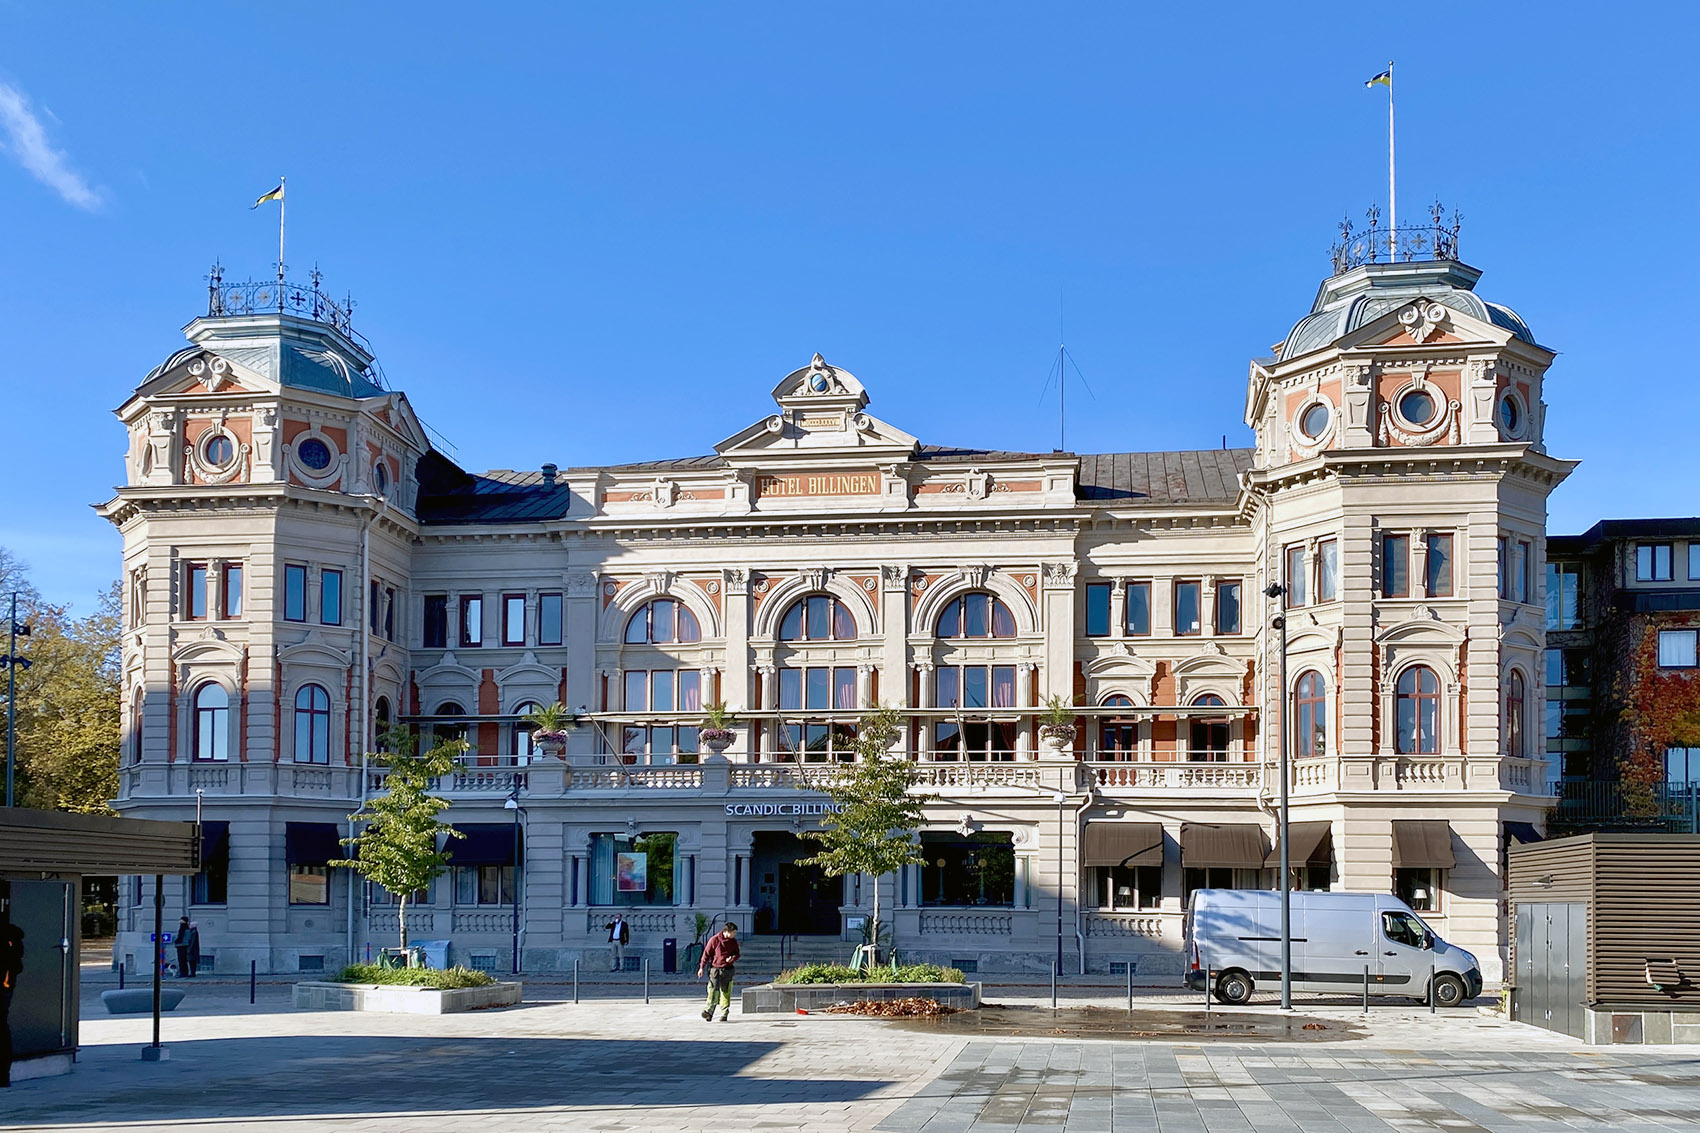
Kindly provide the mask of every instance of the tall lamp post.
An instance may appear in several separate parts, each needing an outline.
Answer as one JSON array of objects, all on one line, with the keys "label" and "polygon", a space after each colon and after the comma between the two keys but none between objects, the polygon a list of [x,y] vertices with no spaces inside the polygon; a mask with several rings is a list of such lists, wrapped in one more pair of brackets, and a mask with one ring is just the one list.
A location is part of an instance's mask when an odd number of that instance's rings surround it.
[{"label": "tall lamp post", "polygon": [[8,621],[9,635],[8,651],[3,660],[8,670],[7,735],[6,749],[5,804],[8,809],[14,806],[16,675],[19,666],[27,670],[32,664],[31,660],[19,656],[17,652],[17,640],[19,636],[29,636],[31,632],[30,626],[18,623],[17,614],[18,591],[13,591],[10,596],[10,612]]},{"label": "tall lamp post", "polygon": [[[1289,819],[1289,762],[1287,694],[1286,690],[1287,626],[1284,614],[1278,613],[1270,623],[1278,632],[1278,728],[1277,732],[1279,788],[1278,830],[1281,907],[1281,1009],[1291,1010],[1291,897]],[[1287,591],[1284,585],[1275,582],[1265,589],[1265,596],[1279,604]]]},{"label": "tall lamp post", "polygon": [[516,976],[520,970],[520,901],[521,835],[520,819],[523,809],[518,800],[519,789],[516,775],[516,783],[503,805],[513,816],[513,879],[511,887],[512,897],[512,971]]}]

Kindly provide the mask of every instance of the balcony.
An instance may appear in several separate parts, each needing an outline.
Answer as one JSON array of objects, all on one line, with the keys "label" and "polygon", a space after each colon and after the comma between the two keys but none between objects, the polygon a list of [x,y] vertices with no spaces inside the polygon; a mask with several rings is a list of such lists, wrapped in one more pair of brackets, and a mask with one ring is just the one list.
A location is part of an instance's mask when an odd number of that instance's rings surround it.
[{"label": "balcony", "polygon": [[1676,781],[1642,785],[1607,782],[1567,782],[1560,784],[1559,804],[1550,822],[1555,832],[1576,833],[1591,831],[1642,831],[1652,833],[1700,833],[1700,781]]}]

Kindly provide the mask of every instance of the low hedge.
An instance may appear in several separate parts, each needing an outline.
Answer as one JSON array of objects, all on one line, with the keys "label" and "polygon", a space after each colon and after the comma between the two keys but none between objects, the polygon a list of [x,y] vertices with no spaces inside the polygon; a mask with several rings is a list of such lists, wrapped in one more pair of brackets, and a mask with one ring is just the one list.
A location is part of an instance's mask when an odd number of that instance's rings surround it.
[{"label": "low hedge", "polygon": [[367,964],[356,964],[343,968],[336,978],[336,982],[412,986],[444,990],[487,986],[498,982],[487,973],[458,966],[446,969],[404,968]]},{"label": "low hedge", "polygon": [[865,971],[834,963],[810,963],[782,972],[773,981],[777,984],[847,984],[870,983],[964,983],[964,973],[958,969],[929,964],[881,966]]}]

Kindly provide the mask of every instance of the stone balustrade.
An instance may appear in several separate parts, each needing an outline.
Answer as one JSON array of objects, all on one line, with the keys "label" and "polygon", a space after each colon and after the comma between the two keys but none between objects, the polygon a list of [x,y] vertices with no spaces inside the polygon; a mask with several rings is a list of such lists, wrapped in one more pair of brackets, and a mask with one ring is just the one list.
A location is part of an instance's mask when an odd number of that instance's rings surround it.
[{"label": "stone balustrade", "polygon": [[1178,941],[1180,936],[1179,914],[1165,914],[1158,912],[1132,912],[1090,911],[1085,915],[1083,929],[1085,935],[1090,938],[1132,938],[1158,940],[1166,936]]},{"label": "stone balustrade", "polygon": [[919,931],[926,935],[963,936],[1011,936],[1014,928],[1014,914],[1008,911],[998,912],[985,912],[954,910],[922,910],[919,917]]}]

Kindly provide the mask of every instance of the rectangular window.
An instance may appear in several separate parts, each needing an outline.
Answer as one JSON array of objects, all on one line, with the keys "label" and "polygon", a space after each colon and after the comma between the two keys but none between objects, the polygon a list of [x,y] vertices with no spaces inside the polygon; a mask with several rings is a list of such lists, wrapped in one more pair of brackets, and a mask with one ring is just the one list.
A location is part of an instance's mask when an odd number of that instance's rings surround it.
[{"label": "rectangular window", "polygon": [[563,641],[563,598],[561,593],[540,593],[539,601],[538,645],[560,645]]},{"label": "rectangular window", "polygon": [[203,861],[202,871],[192,878],[190,902],[195,905],[224,905],[228,903],[228,852]]},{"label": "rectangular window", "polygon": [[1096,867],[1098,904],[1100,908],[1117,911],[1128,911],[1158,909],[1161,904],[1161,880],[1162,870],[1160,866],[1112,867]]},{"label": "rectangular window", "polygon": [[1672,545],[1668,543],[1641,544],[1636,547],[1636,581],[1668,581],[1672,579]]},{"label": "rectangular window", "polygon": [[1530,595],[1531,569],[1533,559],[1531,542],[1526,541],[1517,541],[1514,546],[1512,566],[1512,581],[1513,587],[1511,600],[1520,603],[1528,603]]},{"label": "rectangular window", "polygon": [[521,594],[505,594],[502,599],[503,621],[502,641],[505,646],[522,646],[525,642],[525,596]]},{"label": "rectangular window", "polygon": [[439,594],[424,595],[423,605],[422,644],[423,648],[445,648],[447,644],[447,630],[448,600],[447,595]]},{"label": "rectangular window", "polygon": [[1258,887],[1254,870],[1237,870],[1231,867],[1193,867],[1183,869],[1182,874],[1183,887],[1182,902],[1184,908],[1189,902],[1191,893],[1196,889],[1205,888],[1230,889]]},{"label": "rectangular window", "polygon": [[1286,608],[1299,608],[1307,605],[1307,592],[1304,547],[1299,545],[1286,547],[1284,558],[1284,579],[1286,604]]},{"label": "rectangular window", "polygon": [[1453,534],[1429,532],[1426,539],[1427,549],[1425,591],[1428,597],[1445,597],[1453,595]]},{"label": "rectangular window", "polygon": [[240,563],[228,563],[222,567],[221,587],[222,617],[228,619],[241,618],[243,606],[243,569]]},{"label": "rectangular window", "polygon": [[329,905],[329,867],[324,865],[310,865],[290,864],[288,868],[288,904],[293,905]]},{"label": "rectangular window", "polygon": [[649,676],[647,671],[625,671],[624,678],[624,693],[623,708],[627,713],[648,711],[648,698]]},{"label": "rectangular window", "polygon": [[1437,911],[1440,907],[1440,871],[1432,868],[1407,868],[1401,867],[1394,870],[1394,893],[1414,911]]},{"label": "rectangular window", "polygon": [[1318,565],[1317,591],[1316,600],[1320,602],[1331,602],[1336,600],[1338,595],[1339,560],[1337,540],[1330,539],[1319,542],[1317,547]]},{"label": "rectangular window", "polygon": [[1090,583],[1086,589],[1086,621],[1085,632],[1087,637],[1104,637],[1109,635],[1110,627],[1111,586],[1107,583]]},{"label": "rectangular window", "polygon": [[302,622],[306,621],[306,567],[298,564],[286,564],[284,568],[284,619],[288,621]]},{"label": "rectangular window", "polygon": [[1217,634],[1237,634],[1241,632],[1241,583],[1237,581],[1218,583],[1216,591],[1215,630]]},{"label": "rectangular window", "polygon": [[1496,539],[1498,593],[1501,600],[1507,600],[1510,594],[1508,540],[1502,536]]},{"label": "rectangular window", "polygon": [[636,835],[604,833],[591,835],[590,870],[590,903],[594,906],[654,906],[671,907],[677,904],[677,832],[653,831]]},{"label": "rectangular window", "polygon": [[511,907],[514,901],[515,867],[511,865],[481,865],[455,868],[455,904],[460,905],[486,905]]},{"label": "rectangular window", "polygon": [[383,637],[388,641],[395,641],[395,634],[396,592],[393,588],[385,587],[384,594]]},{"label": "rectangular window", "polygon": [[1664,668],[1693,668],[1697,666],[1697,636],[1695,630],[1667,630],[1659,632],[1658,643],[1659,667]]},{"label": "rectangular window", "polygon": [[1015,862],[1011,833],[986,831],[964,837],[958,834],[921,833],[923,856],[921,905],[928,906],[1009,907],[1013,906]]},{"label": "rectangular window", "polygon": [[1384,534],[1382,540],[1382,596],[1386,598],[1400,598],[1409,596],[1409,536],[1401,534]]},{"label": "rectangular window", "polygon": [[483,619],[481,595],[463,595],[460,600],[459,642],[461,647],[480,647],[482,643]]},{"label": "rectangular window", "polygon": [[381,586],[376,580],[370,580],[367,601],[367,611],[368,631],[373,635],[378,634],[381,613],[380,604]]},{"label": "rectangular window", "polygon": [[1687,559],[1688,565],[1687,576],[1690,581],[1700,581],[1700,543],[1688,543],[1687,548]]},{"label": "rectangular window", "polygon": [[1555,563],[1549,562],[1546,569],[1546,628],[1550,630],[1574,629],[1579,625],[1579,597],[1581,573],[1581,565],[1574,563]]},{"label": "rectangular window", "polygon": [[1151,634],[1151,591],[1149,582],[1131,582],[1126,585],[1125,632],[1130,635],[1142,636]]},{"label": "rectangular window", "polygon": [[342,571],[326,569],[321,571],[320,612],[320,623],[327,625],[341,625],[343,617],[342,612]]},{"label": "rectangular window", "polygon": [[1201,583],[1193,581],[1180,581],[1175,584],[1175,627],[1174,632],[1178,635],[1197,635],[1200,630]]},{"label": "rectangular window", "polygon": [[185,615],[190,620],[204,619],[207,615],[207,568],[205,564],[190,564],[187,568]]}]

